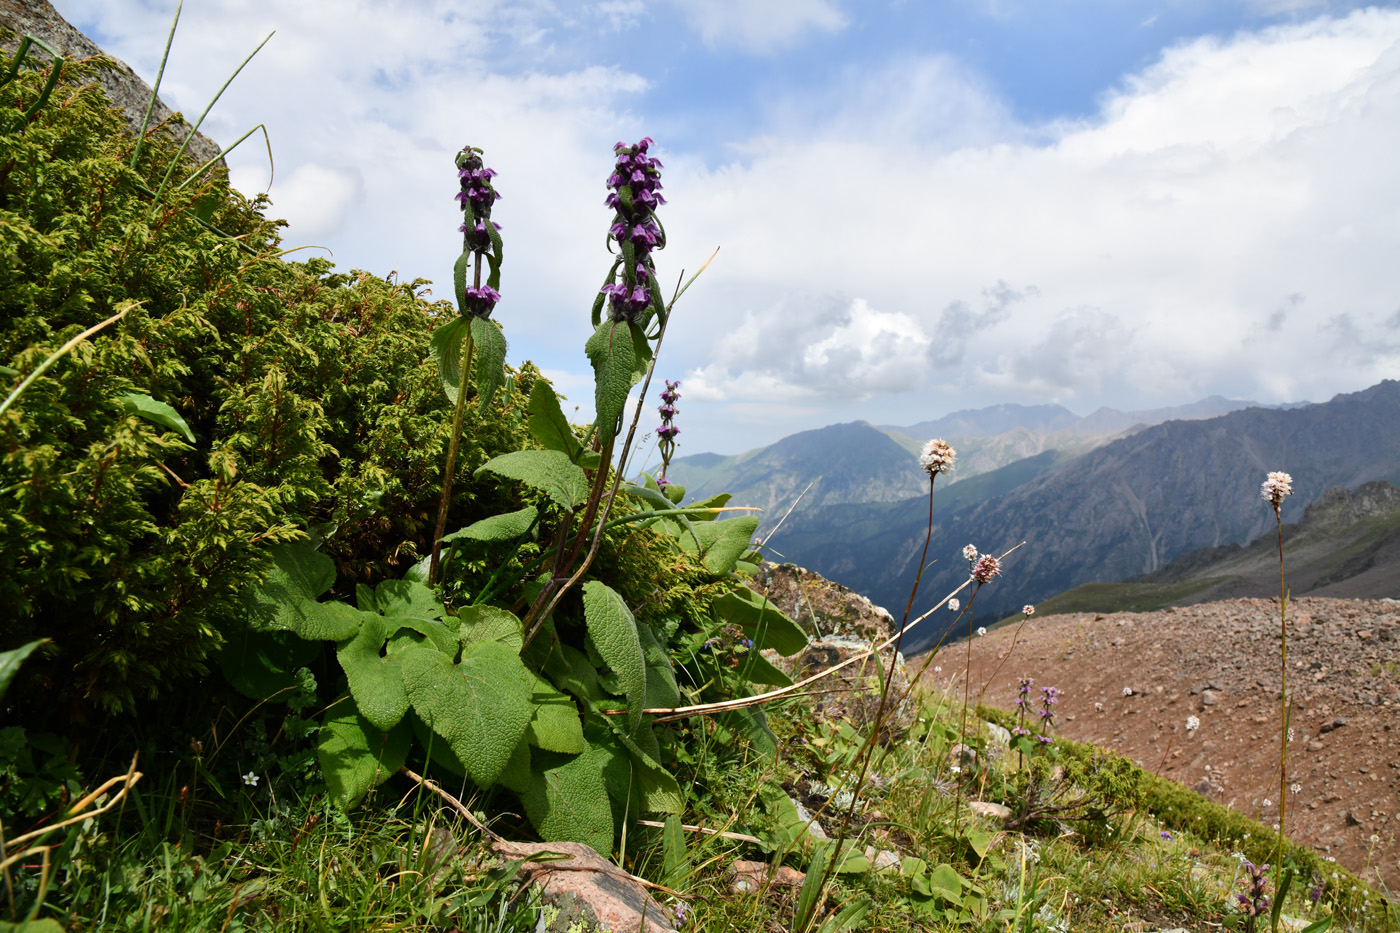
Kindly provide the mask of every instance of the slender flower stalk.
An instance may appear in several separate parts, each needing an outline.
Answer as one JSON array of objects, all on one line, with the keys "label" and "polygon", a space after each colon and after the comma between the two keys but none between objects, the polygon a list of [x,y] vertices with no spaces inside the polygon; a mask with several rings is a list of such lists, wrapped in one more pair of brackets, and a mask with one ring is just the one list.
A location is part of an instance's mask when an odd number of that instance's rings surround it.
[{"label": "slender flower stalk", "polygon": [[1292,493],[1291,476],[1283,472],[1269,472],[1261,488],[1262,498],[1269,503],[1275,513],[1280,571],[1281,645],[1280,723],[1279,812],[1279,822],[1275,856],[1275,862],[1279,865],[1280,879],[1276,879],[1276,891],[1281,880],[1282,864],[1282,842],[1286,827],[1286,815],[1288,795],[1287,754],[1290,712],[1287,688],[1287,634],[1286,617],[1288,594],[1284,573],[1281,505],[1284,499]]},{"label": "slender flower stalk", "polygon": [[[968,602],[968,614],[969,624],[973,617],[971,611],[977,595],[982,586],[1001,573],[999,560],[993,556],[980,554],[974,545],[968,544],[963,550],[963,556],[968,561],[971,580],[975,584]],[[971,656],[973,633],[969,630],[966,649],[964,680],[964,694],[961,713],[959,735],[965,735],[969,696]],[[957,834],[960,824],[962,795],[958,794],[955,805],[954,834]],[[979,628],[977,635],[985,635],[985,628]]]},{"label": "slender flower stalk", "polygon": [[681,396],[676,390],[681,383],[677,381],[665,380],[666,389],[660,395],[663,404],[657,407],[662,419],[662,424],[656,431],[662,463],[660,475],[657,481],[659,485],[669,485],[666,475],[675,449],[675,437],[680,433],[680,429],[674,425],[673,421],[677,411],[675,404]]}]

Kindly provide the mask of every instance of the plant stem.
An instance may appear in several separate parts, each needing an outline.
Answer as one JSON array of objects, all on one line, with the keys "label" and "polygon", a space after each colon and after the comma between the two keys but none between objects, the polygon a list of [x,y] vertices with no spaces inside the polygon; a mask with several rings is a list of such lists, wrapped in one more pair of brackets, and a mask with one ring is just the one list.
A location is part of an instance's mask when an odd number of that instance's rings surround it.
[{"label": "plant stem", "polygon": [[1279,821],[1274,862],[1278,868],[1274,885],[1277,893],[1282,875],[1282,850],[1288,794],[1287,757],[1289,722],[1289,700],[1287,690],[1287,639],[1286,616],[1288,597],[1284,573],[1281,511],[1278,503],[1274,503],[1278,536],[1278,548],[1280,571],[1281,633],[1281,670],[1280,703],[1281,707]]}]

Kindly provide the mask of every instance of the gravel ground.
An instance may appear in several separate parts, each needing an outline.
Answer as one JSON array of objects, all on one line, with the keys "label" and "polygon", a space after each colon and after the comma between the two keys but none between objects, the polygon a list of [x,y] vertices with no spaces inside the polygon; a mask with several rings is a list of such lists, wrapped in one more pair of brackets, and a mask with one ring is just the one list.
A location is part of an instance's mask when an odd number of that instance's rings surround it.
[{"label": "gravel ground", "polygon": [[[1268,824],[1279,821],[1280,625],[1278,599],[1232,599],[1148,613],[1078,614],[1033,617],[1023,625],[1005,625],[972,641],[970,686],[990,704],[1012,710],[1019,677],[1033,677],[1035,697],[1045,685],[1065,691],[1058,704],[1060,734],[1126,754],[1144,766]],[[1290,602],[1288,614],[1288,680],[1294,730],[1288,756],[1288,783],[1300,789],[1288,795],[1287,835],[1400,894],[1400,601],[1302,598]],[[967,645],[945,646],[925,677],[961,689]],[[1202,725],[1194,734],[1185,730],[1186,717],[1195,715]]]}]

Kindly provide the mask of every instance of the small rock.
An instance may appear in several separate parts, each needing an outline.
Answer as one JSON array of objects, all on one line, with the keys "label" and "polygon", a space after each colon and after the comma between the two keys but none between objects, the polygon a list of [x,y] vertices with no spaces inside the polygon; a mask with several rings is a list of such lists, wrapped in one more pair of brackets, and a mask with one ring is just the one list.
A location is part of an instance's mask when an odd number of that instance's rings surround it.
[{"label": "small rock", "polygon": [[877,850],[872,846],[867,846],[864,853],[869,860],[873,871],[880,872],[884,871],[897,870],[901,867],[902,859],[897,853],[886,850]]},{"label": "small rock", "polygon": [[781,866],[775,871],[765,862],[739,860],[734,862],[731,868],[731,888],[737,892],[748,892],[760,890],[766,885],[782,888],[799,888],[805,879],[805,874],[787,866]]},{"label": "small rock", "polygon": [[1010,731],[995,723],[989,722],[982,723],[992,739],[993,743],[1003,748],[1009,748],[1011,739]]},{"label": "small rock", "polygon": [[1348,809],[1345,815],[1345,821],[1347,826],[1357,826],[1361,825],[1361,821],[1355,816],[1352,810]]},{"label": "small rock", "polygon": [[964,744],[960,743],[953,746],[948,753],[949,764],[967,770],[975,765],[977,757],[976,750]]},{"label": "small rock", "polygon": [[969,809],[984,816],[1004,821],[1012,816],[1012,810],[1004,805],[986,801],[968,801]]},{"label": "small rock", "polygon": [[1218,701],[1218,695],[1214,690],[1206,689],[1201,694],[1201,700],[1202,706],[1214,706]]},{"label": "small rock", "polygon": [[567,859],[544,861],[521,861],[519,876],[524,882],[539,886],[543,902],[558,908],[558,913],[547,933],[560,933],[581,922],[597,927],[646,933],[670,933],[675,929],[671,910],[651,897],[646,890],[626,872],[604,859],[589,846],[572,842],[524,843],[503,841],[493,844],[493,850],[501,857],[514,860],[549,853],[568,855]]}]

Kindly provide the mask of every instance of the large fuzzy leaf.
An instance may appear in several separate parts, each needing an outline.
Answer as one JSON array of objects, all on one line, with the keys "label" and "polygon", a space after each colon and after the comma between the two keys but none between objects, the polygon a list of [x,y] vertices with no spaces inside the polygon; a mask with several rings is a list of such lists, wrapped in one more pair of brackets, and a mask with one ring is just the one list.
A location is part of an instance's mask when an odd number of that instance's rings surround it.
[{"label": "large fuzzy leaf", "polygon": [[437,363],[441,387],[449,402],[455,405],[462,378],[461,358],[463,349],[463,339],[469,335],[469,326],[464,318],[457,317],[433,331],[429,344],[430,352]]},{"label": "large fuzzy leaf", "polygon": [[706,569],[715,574],[724,574],[733,569],[735,563],[750,547],[752,537],[758,527],[759,519],[754,516],[744,516],[699,526],[712,531],[715,537],[703,547],[701,558]]},{"label": "large fuzzy leaf", "polygon": [[583,843],[602,853],[611,853],[614,834],[613,812],[604,778],[606,759],[589,745],[578,755],[566,756],[544,752],[534,755],[530,788],[520,796],[527,814],[542,838],[547,841],[569,841]]},{"label": "large fuzzy leaf", "polygon": [[758,649],[773,648],[786,657],[805,648],[809,640],[801,628],[764,597],[742,586],[712,601],[712,608],[718,620],[739,625]]},{"label": "large fuzzy leaf", "polygon": [[297,683],[296,671],[313,663],[321,651],[320,645],[286,631],[256,631],[238,623],[235,630],[225,632],[225,641],[217,656],[220,669],[233,687],[253,700],[264,700]]},{"label": "large fuzzy leaf", "polygon": [[266,580],[250,589],[244,598],[249,628],[264,631],[291,631],[309,640],[341,640],[352,636],[361,624],[361,613],[353,607],[336,601],[317,603],[315,598],[330,588],[335,581],[335,565],[330,558],[301,543],[274,545],[268,552],[274,565]]},{"label": "large fuzzy leaf", "polygon": [[495,393],[505,381],[504,365],[507,352],[507,342],[500,328],[490,319],[475,317],[470,321],[470,331],[476,346],[475,378],[478,395],[478,411],[484,413]]},{"label": "large fuzzy leaf", "polygon": [[531,744],[549,751],[564,753],[577,753],[583,751],[585,742],[578,709],[569,697],[555,689],[546,681],[536,675],[531,701],[533,706],[533,717],[527,730],[526,737]]},{"label": "large fuzzy leaf", "polygon": [[751,651],[744,658],[739,671],[741,677],[751,683],[777,687],[786,687],[792,684],[792,679],[773,665],[758,651]]},{"label": "large fuzzy leaf", "polygon": [[671,661],[665,649],[658,641],[649,626],[639,622],[636,626],[646,666],[645,708],[668,708],[678,706],[680,697],[677,683]]},{"label": "large fuzzy leaf", "polygon": [[391,633],[390,621],[374,614],[362,613],[364,619],[355,637],[343,641],[337,648],[337,656],[346,675],[351,694],[360,713],[377,728],[388,731],[402,719],[409,706],[408,692],[405,687],[399,654],[382,655],[381,650]]},{"label": "large fuzzy leaf", "polygon": [[538,515],[537,510],[531,505],[517,511],[490,516],[455,532],[445,535],[441,540],[444,544],[462,540],[470,540],[484,542],[510,541],[523,535],[530,530]]},{"label": "large fuzzy leaf", "polygon": [[551,386],[544,379],[537,379],[532,387],[527,406],[528,415],[527,424],[529,431],[544,448],[561,452],[575,460],[582,448],[560,407],[558,397]]},{"label": "large fuzzy leaf", "polygon": [[637,380],[639,367],[643,367],[650,354],[642,329],[629,323],[604,320],[586,343],[585,350],[595,371],[595,407],[599,437],[604,443],[615,434],[631,388]]},{"label": "large fuzzy leaf", "polygon": [[586,501],[589,491],[588,480],[582,468],[571,462],[567,455],[555,450],[527,450],[509,453],[494,458],[479,468],[477,472],[487,471],[522,482],[546,494],[563,509],[572,510]]},{"label": "large fuzzy leaf", "polygon": [[634,732],[640,722],[645,700],[647,683],[645,662],[635,620],[621,596],[601,581],[594,580],[583,584],[583,599],[586,623],[595,648],[617,677],[628,706],[628,732]]},{"label": "large fuzzy leaf", "polygon": [[446,610],[432,589],[423,583],[410,580],[387,580],[380,583],[369,598],[369,604],[363,596],[359,601],[360,608],[388,616],[407,616],[440,619],[445,618]]},{"label": "large fuzzy leaf", "polygon": [[674,776],[661,765],[659,744],[650,726],[644,726],[630,736],[614,728],[614,736],[630,755],[632,769],[631,779],[633,788],[640,798],[643,810],[650,812],[681,813],[684,809],[684,800],[679,785]]},{"label": "large fuzzy leaf", "polygon": [[496,641],[480,641],[464,646],[461,663],[453,664],[450,658],[430,648],[416,648],[402,653],[403,680],[413,709],[436,734],[445,740],[465,766],[471,779],[484,790],[496,782],[528,727],[533,712],[530,701],[534,681],[514,650]]},{"label": "large fuzzy leaf", "polygon": [[343,701],[332,709],[338,714],[326,717],[317,733],[317,754],[331,797],[337,805],[348,809],[404,765],[411,743],[412,730],[407,723],[401,722],[388,732],[382,731],[356,712],[353,703]]},{"label": "large fuzzy leaf", "polygon": [[518,652],[522,648],[524,637],[522,621],[507,610],[488,605],[463,607],[459,612],[461,645],[465,646],[474,642],[493,641],[503,644]]}]

